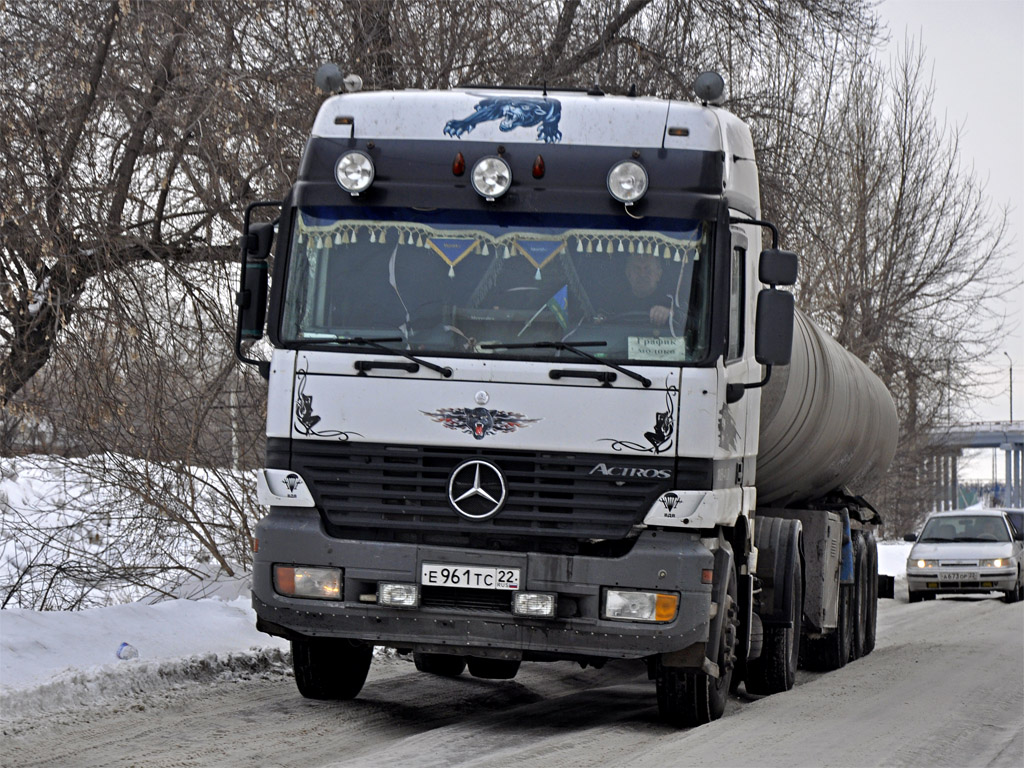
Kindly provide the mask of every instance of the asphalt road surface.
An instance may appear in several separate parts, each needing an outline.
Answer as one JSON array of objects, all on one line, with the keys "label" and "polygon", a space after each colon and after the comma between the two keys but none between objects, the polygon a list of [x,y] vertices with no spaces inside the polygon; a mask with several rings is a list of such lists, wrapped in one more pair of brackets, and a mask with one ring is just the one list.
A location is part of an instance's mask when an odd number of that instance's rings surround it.
[{"label": "asphalt road surface", "polygon": [[142,766],[147,767],[381,766],[387,768],[434,766],[609,766],[643,768],[679,766],[1024,766],[1024,603],[1008,605],[995,598],[947,598],[913,605],[900,600],[880,601],[877,648],[871,655],[828,674],[800,672],[792,692],[763,698],[733,696],[722,720],[699,728],[677,731],[658,722],[653,686],[640,663],[610,663],[599,671],[570,664],[525,664],[514,681],[441,678],[416,672],[412,662],[397,658],[376,659],[360,697],[352,702],[318,702],[301,699],[289,677],[281,673],[264,679],[187,686],[138,696],[123,706],[73,710],[50,716],[16,719],[16,712],[5,711],[0,761],[3,766]]}]

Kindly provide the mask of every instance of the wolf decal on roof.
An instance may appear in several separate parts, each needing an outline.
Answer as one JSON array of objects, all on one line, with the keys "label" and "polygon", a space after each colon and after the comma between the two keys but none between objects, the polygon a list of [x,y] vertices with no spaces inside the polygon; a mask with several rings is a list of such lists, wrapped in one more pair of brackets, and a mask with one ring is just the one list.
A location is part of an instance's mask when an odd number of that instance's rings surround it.
[{"label": "wolf decal on roof", "polygon": [[558,129],[561,111],[560,101],[554,99],[521,97],[489,97],[483,99],[475,105],[473,114],[464,119],[452,119],[447,122],[443,130],[446,135],[458,138],[474,129],[478,123],[501,120],[499,128],[503,133],[522,127],[538,126],[538,140],[542,140],[546,143],[558,143],[563,135]]}]

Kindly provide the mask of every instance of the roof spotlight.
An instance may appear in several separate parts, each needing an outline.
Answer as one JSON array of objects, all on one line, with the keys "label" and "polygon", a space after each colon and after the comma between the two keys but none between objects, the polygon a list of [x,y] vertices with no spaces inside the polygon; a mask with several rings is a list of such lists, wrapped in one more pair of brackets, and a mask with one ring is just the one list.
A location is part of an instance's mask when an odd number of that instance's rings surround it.
[{"label": "roof spotlight", "polygon": [[641,199],[647,191],[648,185],[648,178],[647,173],[643,166],[632,160],[616,163],[610,170],[607,177],[607,188],[612,197],[628,206]]},{"label": "roof spotlight", "polygon": [[471,179],[473,188],[488,201],[493,201],[507,192],[511,185],[512,179],[511,169],[508,163],[500,157],[494,156],[488,156],[477,161],[472,170]]},{"label": "roof spotlight", "polygon": [[336,166],[336,178],[340,186],[353,196],[357,196],[371,185],[374,179],[375,173],[374,165],[371,158],[364,152],[357,150],[353,150],[342,155]]}]

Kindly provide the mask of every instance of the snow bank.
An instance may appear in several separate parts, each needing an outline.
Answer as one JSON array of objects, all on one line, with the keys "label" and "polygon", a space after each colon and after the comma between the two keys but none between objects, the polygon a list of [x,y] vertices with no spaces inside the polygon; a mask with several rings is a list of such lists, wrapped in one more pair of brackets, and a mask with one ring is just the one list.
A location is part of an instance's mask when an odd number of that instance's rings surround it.
[{"label": "snow bank", "polygon": [[[288,642],[259,633],[255,628],[255,616],[245,596],[227,602],[220,600],[171,600],[153,605],[137,603],[71,612],[43,612],[15,609],[0,611],[0,710],[5,718],[22,717],[30,714],[98,704],[195,681],[249,677],[260,674],[285,674],[289,667]],[[125,641],[138,650],[138,658],[119,660],[118,650]]]}]

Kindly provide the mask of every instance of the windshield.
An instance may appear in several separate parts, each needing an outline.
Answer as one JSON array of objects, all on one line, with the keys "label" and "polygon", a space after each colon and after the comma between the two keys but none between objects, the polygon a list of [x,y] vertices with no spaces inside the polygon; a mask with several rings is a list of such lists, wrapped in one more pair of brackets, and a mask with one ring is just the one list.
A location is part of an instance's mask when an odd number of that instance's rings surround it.
[{"label": "windshield", "polygon": [[694,220],[617,217],[510,214],[400,209],[304,208],[295,213],[280,339],[285,343],[329,343],[334,339],[388,339],[389,346],[423,354],[552,357],[563,353],[549,346],[510,350],[492,346],[538,342],[607,342],[589,349],[595,357],[630,362],[693,362],[706,357],[709,333],[710,225]]},{"label": "windshield", "polygon": [[1011,540],[1008,529],[1001,518],[991,515],[965,515],[961,516],[948,516],[930,519],[924,527],[920,540],[924,542],[966,541],[970,542],[993,541],[1007,542]]}]

